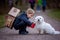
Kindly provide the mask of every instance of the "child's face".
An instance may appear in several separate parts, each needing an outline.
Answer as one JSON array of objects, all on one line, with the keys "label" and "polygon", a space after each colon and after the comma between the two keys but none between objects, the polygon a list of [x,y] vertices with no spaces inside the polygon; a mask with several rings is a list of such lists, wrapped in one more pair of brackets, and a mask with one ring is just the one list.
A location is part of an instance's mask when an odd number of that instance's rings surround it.
[{"label": "child's face", "polygon": [[34,14],[35,13],[29,12],[27,14],[28,18],[32,18]]}]

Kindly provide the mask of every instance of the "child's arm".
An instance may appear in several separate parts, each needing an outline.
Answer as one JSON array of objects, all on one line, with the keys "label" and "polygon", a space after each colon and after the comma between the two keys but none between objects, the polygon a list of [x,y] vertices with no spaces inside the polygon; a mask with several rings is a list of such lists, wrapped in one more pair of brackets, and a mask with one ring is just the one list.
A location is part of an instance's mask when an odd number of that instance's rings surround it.
[{"label": "child's arm", "polygon": [[28,25],[26,26],[31,26],[32,25],[32,21],[31,23],[25,16],[22,16],[21,20],[22,20]]},{"label": "child's arm", "polygon": [[31,23],[33,24],[29,27],[34,28],[35,27],[35,23]]},{"label": "child's arm", "polygon": [[22,17],[21,19],[28,25],[26,26],[31,26],[29,27],[33,28],[35,27],[35,23],[29,21],[26,17]]}]

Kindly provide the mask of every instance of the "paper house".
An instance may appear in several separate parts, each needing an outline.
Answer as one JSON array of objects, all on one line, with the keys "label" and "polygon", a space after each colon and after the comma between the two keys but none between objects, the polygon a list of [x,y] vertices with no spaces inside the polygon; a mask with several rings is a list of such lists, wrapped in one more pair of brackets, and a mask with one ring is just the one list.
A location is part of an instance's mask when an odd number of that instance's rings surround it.
[{"label": "paper house", "polygon": [[9,11],[5,24],[5,26],[11,29],[16,16],[19,14],[20,10],[14,7]]},{"label": "paper house", "polygon": [[20,10],[14,7],[9,11],[9,13],[8,14],[14,17],[15,17],[19,14]]}]

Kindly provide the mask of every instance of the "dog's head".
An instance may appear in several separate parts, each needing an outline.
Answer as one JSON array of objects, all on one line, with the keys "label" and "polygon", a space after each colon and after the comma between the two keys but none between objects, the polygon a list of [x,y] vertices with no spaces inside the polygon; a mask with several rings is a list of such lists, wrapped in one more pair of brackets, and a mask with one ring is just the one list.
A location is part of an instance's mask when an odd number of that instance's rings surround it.
[{"label": "dog's head", "polygon": [[39,22],[40,23],[44,22],[44,18],[41,16],[36,16],[35,19],[35,23]]}]

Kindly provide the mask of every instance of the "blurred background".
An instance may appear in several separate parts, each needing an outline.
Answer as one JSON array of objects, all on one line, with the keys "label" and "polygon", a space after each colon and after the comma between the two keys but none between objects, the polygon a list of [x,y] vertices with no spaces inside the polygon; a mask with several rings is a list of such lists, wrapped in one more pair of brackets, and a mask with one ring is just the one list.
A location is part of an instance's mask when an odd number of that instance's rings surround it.
[{"label": "blurred background", "polygon": [[[27,8],[29,4],[29,1],[28,3],[29,0],[0,0],[0,14],[5,14],[6,11],[7,12],[6,10],[10,11],[9,10],[10,6],[14,6],[23,10],[27,9]],[[46,8],[49,9],[60,9],[60,0],[46,0]],[[4,13],[2,12],[3,10],[4,12]]]}]

